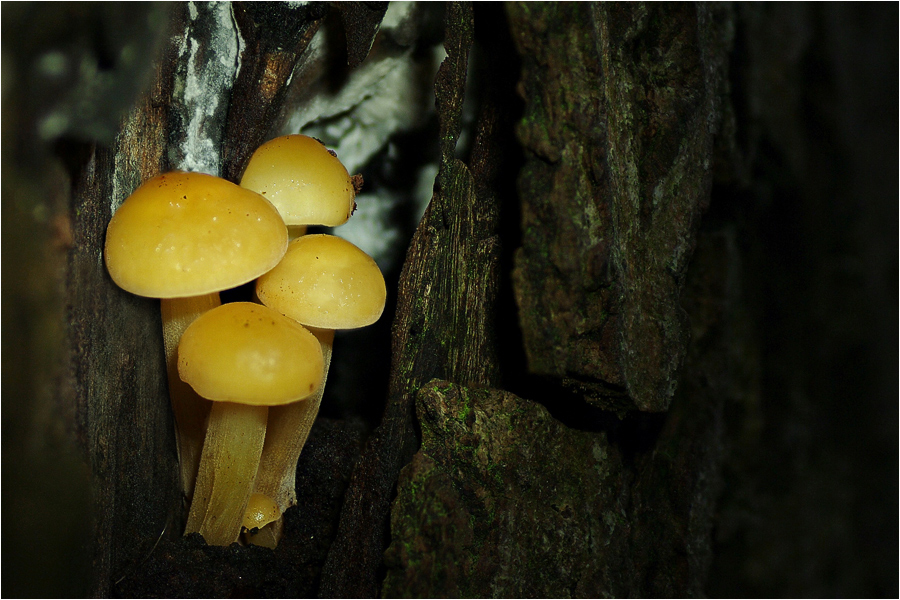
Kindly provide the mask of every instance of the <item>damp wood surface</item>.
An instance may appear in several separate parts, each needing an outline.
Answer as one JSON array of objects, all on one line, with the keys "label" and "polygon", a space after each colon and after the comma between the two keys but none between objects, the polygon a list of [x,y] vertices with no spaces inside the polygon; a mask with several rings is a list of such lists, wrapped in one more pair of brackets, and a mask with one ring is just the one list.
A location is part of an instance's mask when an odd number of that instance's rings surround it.
[{"label": "damp wood surface", "polygon": [[471,166],[454,157],[459,136],[469,56],[474,30],[472,5],[454,2],[447,7],[445,47],[448,55],[439,69],[435,85],[441,155],[434,195],[410,243],[399,284],[397,310],[392,332],[393,353],[390,386],[383,420],[368,443],[353,474],[335,542],[322,576],[322,595],[338,597],[370,597],[378,594],[382,557],[387,542],[388,518],[393,490],[401,467],[409,461],[417,445],[412,405],[417,390],[435,376],[469,384],[489,386],[498,383],[497,348],[491,321],[498,287],[499,242],[495,234],[498,212],[491,190],[490,157],[479,158],[490,145],[497,108],[489,105],[479,116]]},{"label": "damp wood surface", "polygon": [[[181,493],[157,301],[129,295],[112,284],[102,260],[106,225],[116,208],[143,180],[170,169],[203,170],[236,181],[252,151],[282,125],[294,86],[307,84],[312,41],[327,29],[349,69],[363,67],[389,6],[385,3],[236,3],[147,6],[132,15],[75,5],[40,20],[40,7],[3,8],[6,23],[44,23],[45,36],[28,35],[10,63],[33,98],[9,97],[17,129],[4,128],[3,230],[4,268],[4,503],[36,523],[34,540],[4,538],[4,551],[22,576],[4,579],[4,595],[74,593],[100,597],[387,597],[803,596],[896,596],[896,539],[884,535],[896,521],[896,398],[891,377],[896,333],[896,184],[878,176],[896,166],[896,92],[885,80],[898,66],[881,62],[896,42],[897,14],[876,7],[610,3],[447,3],[441,25],[445,55],[434,83],[438,164],[431,200],[409,241],[396,285],[389,343],[376,352],[391,355],[382,402],[364,418],[320,417],[297,464],[297,506],[284,513],[285,537],[277,549],[207,546],[198,535],[182,536],[187,507]],[[40,73],[58,73],[60,58],[100,64],[89,85]],[[35,572],[36,556],[80,567]],[[98,50],[87,23],[97,23],[106,45]],[[70,40],[49,58],[41,45]],[[12,406],[10,393],[32,401]]]}]

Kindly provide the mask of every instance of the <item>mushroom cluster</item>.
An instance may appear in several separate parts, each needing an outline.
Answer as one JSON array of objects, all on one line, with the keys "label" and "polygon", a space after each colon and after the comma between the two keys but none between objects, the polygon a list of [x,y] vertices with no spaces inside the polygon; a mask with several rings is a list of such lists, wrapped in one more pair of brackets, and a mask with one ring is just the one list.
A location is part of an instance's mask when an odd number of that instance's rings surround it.
[{"label": "mushroom cluster", "polygon": [[[175,417],[182,486],[190,508],[185,534],[199,532],[210,545],[229,545],[243,536],[244,541],[274,547],[282,536],[282,513],[296,502],[295,480],[296,464],[321,403],[335,330],[363,327],[377,321],[385,307],[386,282],[373,259],[351,243],[329,234],[304,235],[307,225],[337,226],[347,221],[354,210],[360,176],[351,177],[335,155],[314,138],[292,134],[263,144],[251,157],[239,186],[208,174],[177,172],[162,174],[147,181],[123,202],[109,223],[105,252],[106,266],[115,284],[136,295],[160,298],[170,395]],[[256,301],[221,303],[218,293],[255,280]]]}]

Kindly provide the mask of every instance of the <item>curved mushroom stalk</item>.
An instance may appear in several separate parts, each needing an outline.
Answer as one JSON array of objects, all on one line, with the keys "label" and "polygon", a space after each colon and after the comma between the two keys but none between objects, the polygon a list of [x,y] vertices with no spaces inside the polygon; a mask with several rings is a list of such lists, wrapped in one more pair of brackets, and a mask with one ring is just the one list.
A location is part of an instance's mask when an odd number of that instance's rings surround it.
[{"label": "curved mushroom stalk", "polygon": [[226,402],[215,402],[212,407],[192,503],[185,533],[199,532],[209,545],[226,546],[237,541],[248,502],[256,476],[262,451],[269,408],[265,406],[248,405]]},{"label": "curved mushroom stalk", "polygon": [[200,296],[165,299],[161,299],[161,310],[170,400],[175,418],[177,446],[183,493],[188,502],[191,500],[200,461],[211,403],[197,394],[188,384],[181,380],[178,374],[178,366],[177,347],[183,333],[196,318],[221,304],[218,292]]},{"label": "curved mushroom stalk", "polygon": [[[383,276],[374,260],[354,245],[334,236],[317,234],[301,237],[291,242],[285,255],[276,267],[257,280],[256,293],[262,303],[308,327],[319,340],[324,355],[330,360],[333,330],[363,327],[377,321],[385,308],[386,288]],[[297,407],[286,407],[277,418],[272,413],[260,471],[255,490],[274,498],[283,511],[296,502],[295,482],[296,464],[318,411],[325,381],[314,396]]]},{"label": "curved mushroom stalk", "polygon": [[[254,493],[263,495],[274,500],[282,514],[291,506],[296,505],[296,470],[299,457],[318,413],[323,395],[332,353],[334,330],[307,327],[316,337],[321,345],[324,365],[322,382],[314,394],[300,402],[270,408],[267,433],[254,489]],[[281,515],[277,519],[260,528],[257,534],[246,537],[246,541],[259,545],[277,544],[283,532]]]}]

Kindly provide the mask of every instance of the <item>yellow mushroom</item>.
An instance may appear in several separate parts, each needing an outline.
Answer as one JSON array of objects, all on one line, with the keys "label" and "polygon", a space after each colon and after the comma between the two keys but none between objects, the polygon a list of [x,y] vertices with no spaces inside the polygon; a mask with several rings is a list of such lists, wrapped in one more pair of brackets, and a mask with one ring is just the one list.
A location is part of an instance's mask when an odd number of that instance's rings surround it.
[{"label": "yellow mushroom", "polygon": [[281,518],[281,512],[276,502],[269,497],[258,493],[254,493],[249,497],[242,524],[242,530],[247,541],[252,544],[271,548],[275,548],[283,533],[283,522]]},{"label": "yellow mushroom", "polygon": [[262,196],[220,178],[198,173],[172,172],[151,178],[126,199],[113,216],[107,230],[105,256],[107,268],[114,282],[125,290],[138,295],[162,299],[161,306],[170,395],[175,415],[182,484],[185,495],[190,499],[199,462],[209,404],[196,396],[177,376],[176,347],[183,332],[197,316],[220,304],[218,292],[251,281],[277,264],[287,248],[287,230],[275,207]]},{"label": "yellow mushroom", "polygon": [[202,396],[213,401],[192,503],[185,533],[199,532],[210,545],[228,545],[237,540],[256,477],[264,441],[269,407],[294,403],[311,395],[321,386],[324,366],[319,342],[308,330],[274,310],[255,303],[237,302],[220,306],[198,317],[183,334],[178,350],[178,370],[181,378]]},{"label": "yellow mushroom", "polygon": [[332,235],[308,235],[292,241],[282,261],[273,269],[257,280],[256,292],[261,302],[309,328],[320,342],[325,360],[325,370],[321,385],[315,394],[302,403],[275,408],[270,412],[269,431],[266,438],[254,491],[274,499],[282,513],[296,502],[295,479],[297,461],[316,417],[324,390],[335,329],[354,329],[374,323],[382,315],[386,298],[385,281],[377,265],[371,257],[351,243]]},{"label": "yellow mushroom", "polygon": [[276,206],[288,226],[322,225],[327,226],[337,226],[347,222],[355,207],[356,184],[336,156],[317,140],[308,136],[297,134],[276,138],[259,147],[249,161],[239,185],[262,194]]},{"label": "yellow mushroom", "polygon": [[305,325],[323,329],[354,329],[372,324],[379,319],[384,309],[386,297],[386,285],[380,270],[373,259],[350,242],[333,235],[318,234],[304,236],[292,241],[280,262],[257,280],[256,291],[262,303]]}]

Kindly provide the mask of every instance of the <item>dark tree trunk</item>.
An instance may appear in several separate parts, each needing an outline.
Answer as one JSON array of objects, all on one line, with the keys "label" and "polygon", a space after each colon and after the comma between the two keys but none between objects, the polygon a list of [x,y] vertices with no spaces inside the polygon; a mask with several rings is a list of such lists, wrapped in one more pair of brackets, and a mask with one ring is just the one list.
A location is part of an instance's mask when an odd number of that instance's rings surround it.
[{"label": "dark tree trunk", "polygon": [[[183,4],[133,8],[4,6],[4,79],[3,188],[4,595],[355,597],[531,597],[805,595],[897,595],[896,215],[897,6],[559,3],[447,4],[438,28],[430,8],[398,28],[386,2]],[[102,262],[106,226],[115,209],[144,179],[171,169],[200,170],[237,181],[252,151],[316,98],[337,97],[369,61],[425,56],[440,29],[446,54],[434,80],[436,126],[396,131],[365,168],[376,191],[389,180],[413,181],[392,164],[424,164],[433,146],[437,168],[430,204],[404,243],[402,268],[386,270],[392,301],[374,333],[345,338],[354,373],[338,370],[334,404],[317,423],[298,465],[298,506],[285,513],[286,537],[275,551],[252,546],[208,547],[198,535],[182,537],[185,516],[166,383],[158,301],[132,296],[113,285]],[[407,205],[390,210],[416,220]],[[320,118],[338,128],[341,115]]]}]

